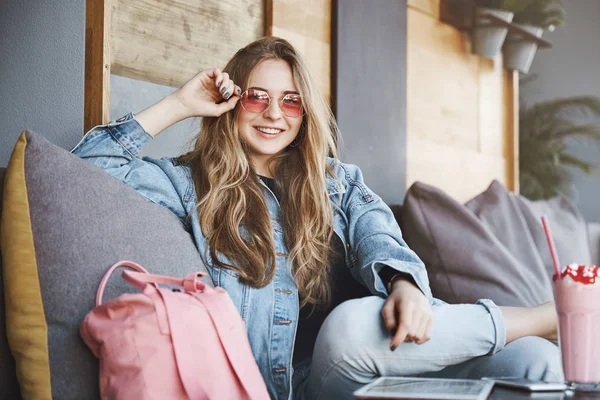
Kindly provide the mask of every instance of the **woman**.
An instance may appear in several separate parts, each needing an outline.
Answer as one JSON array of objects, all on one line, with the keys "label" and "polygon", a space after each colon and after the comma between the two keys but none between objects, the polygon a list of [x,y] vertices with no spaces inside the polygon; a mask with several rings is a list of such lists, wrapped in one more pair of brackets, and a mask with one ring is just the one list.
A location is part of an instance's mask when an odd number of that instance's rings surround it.
[{"label": "woman", "polygon": [[[269,36],[252,43],[237,52],[224,69],[203,70],[174,93],[134,116],[130,114],[108,125],[93,128],[72,152],[98,165],[151,200],[170,209],[189,226],[215,284],[227,290],[246,323],[252,349],[272,398],[338,399],[351,397],[352,391],[381,375],[421,375],[454,377],[505,376],[527,376],[534,379],[559,379],[561,372],[557,347],[541,337],[552,338],[556,335],[556,319],[553,303],[531,308],[500,308],[487,299],[472,305],[448,305],[432,297],[424,265],[406,245],[390,210],[364,183],[359,168],[336,160],[335,140],[336,126],[329,110],[296,50],[287,41]],[[175,159],[141,159],[135,156],[147,141],[174,123],[193,116],[204,117],[193,151]],[[365,294],[355,287],[358,281],[372,296],[345,301]]]}]

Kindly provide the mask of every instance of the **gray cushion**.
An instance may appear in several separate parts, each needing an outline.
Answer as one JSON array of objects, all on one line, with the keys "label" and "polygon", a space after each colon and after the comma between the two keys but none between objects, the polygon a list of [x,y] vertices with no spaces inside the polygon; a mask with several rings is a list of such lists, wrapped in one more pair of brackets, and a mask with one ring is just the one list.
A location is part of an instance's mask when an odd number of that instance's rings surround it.
[{"label": "gray cushion", "polygon": [[[196,271],[206,271],[192,238],[179,218],[163,207],[153,204],[124,184],[110,176],[101,169],[52,144],[37,134],[27,132],[19,139],[26,141],[24,168],[36,261],[46,326],[52,398],[61,399],[98,399],[98,362],[79,337],[79,324],[93,306],[98,285],[105,271],[115,262],[125,259],[136,261],[152,273],[181,277]],[[30,388],[36,386],[35,377],[28,375],[25,352],[29,349],[16,350],[11,337],[11,348],[19,369],[22,392],[24,381]],[[128,289],[116,273],[110,283],[104,299],[112,298]],[[9,287],[9,281],[5,279],[5,291],[15,304],[28,301],[19,287]],[[7,308],[7,317],[18,314],[18,307]],[[4,268],[22,268],[22,265],[5,265]],[[6,176],[11,177],[11,163]],[[29,340],[19,336],[18,341]],[[5,212],[9,203],[5,202]]]},{"label": "gray cushion", "polygon": [[490,298],[500,305],[515,306],[532,306],[551,300],[553,296],[551,281],[521,213],[516,198],[495,181],[487,190],[464,206],[440,190],[421,183],[416,183],[408,190],[402,212],[403,234],[408,244],[426,264],[434,296],[451,303],[471,303],[481,298]]},{"label": "gray cushion", "polygon": [[549,223],[560,262],[563,266],[572,263],[584,264],[588,265],[592,263],[592,259],[587,224],[580,212],[566,197],[562,196],[542,201],[531,201],[521,196],[519,196],[519,204],[538,249],[549,273],[554,271],[553,265],[547,242],[541,221],[541,216],[546,215]]},{"label": "gray cushion", "polygon": [[[18,383],[16,377],[14,360],[8,346],[5,322],[5,311],[2,274],[2,253],[0,248],[0,389],[0,400],[13,400],[19,397]],[[0,168],[0,217],[2,214],[2,191],[5,172],[5,168]]]}]

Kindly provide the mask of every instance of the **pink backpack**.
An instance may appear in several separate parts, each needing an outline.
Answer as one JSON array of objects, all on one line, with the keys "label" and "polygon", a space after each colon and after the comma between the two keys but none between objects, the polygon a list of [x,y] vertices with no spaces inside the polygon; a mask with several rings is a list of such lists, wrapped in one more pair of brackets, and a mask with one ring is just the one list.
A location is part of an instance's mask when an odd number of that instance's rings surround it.
[{"label": "pink backpack", "polygon": [[[142,266],[130,261],[120,261],[111,267],[104,276],[97,291],[96,306],[85,318],[80,328],[81,337],[100,361],[100,390],[102,399],[236,399],[270,399],[266,387],[250,348],[244,323],[227,293],[221,288],[212,288],[197,279],[205,273],[192,274],[184,279],[179,279],[149,274]],[[109,277],[116,268],[126,266],[139,272],[124,271],[122,277],[131,285],[141,289],[143,293],[125,294],[102,305],[102,296]],[[180,292],[158,287],[158,283],[183,287]]]}]

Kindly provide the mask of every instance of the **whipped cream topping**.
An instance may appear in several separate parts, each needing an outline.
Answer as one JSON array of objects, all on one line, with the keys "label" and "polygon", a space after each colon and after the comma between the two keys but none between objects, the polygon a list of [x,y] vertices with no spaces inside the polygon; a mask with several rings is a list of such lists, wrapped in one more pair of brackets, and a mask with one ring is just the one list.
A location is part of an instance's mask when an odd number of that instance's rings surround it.
[{"label": "whipped cream topping", "polygon": [[578,283],[587,285],[590,284],[595,284],[600,277],[599,272],[599,267],[595,265],[588,266],[584,265],[574,264],[568,264],[562,271],[560,276],[554,273],[553,280],[570,278],[570,280]]}]

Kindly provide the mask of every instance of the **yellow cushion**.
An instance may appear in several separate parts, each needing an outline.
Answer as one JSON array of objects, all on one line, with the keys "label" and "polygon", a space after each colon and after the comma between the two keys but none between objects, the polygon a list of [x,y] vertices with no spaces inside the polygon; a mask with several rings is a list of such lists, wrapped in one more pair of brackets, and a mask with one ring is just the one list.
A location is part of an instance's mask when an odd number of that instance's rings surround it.
[{"label": "yellow cushion", "polygon": [[37,270],[37,266],[25,175],[25,151],[28,143],[24,131],[17,142],[7,168],[3,193],[3,210],[0,225],[0,248],[2,248],[3,266],[3,276],[5,296],[7,335],[10,347],[16,362],[17,374],[23,399],[52,399],[48,346],[47,340],[48,334]]}]

